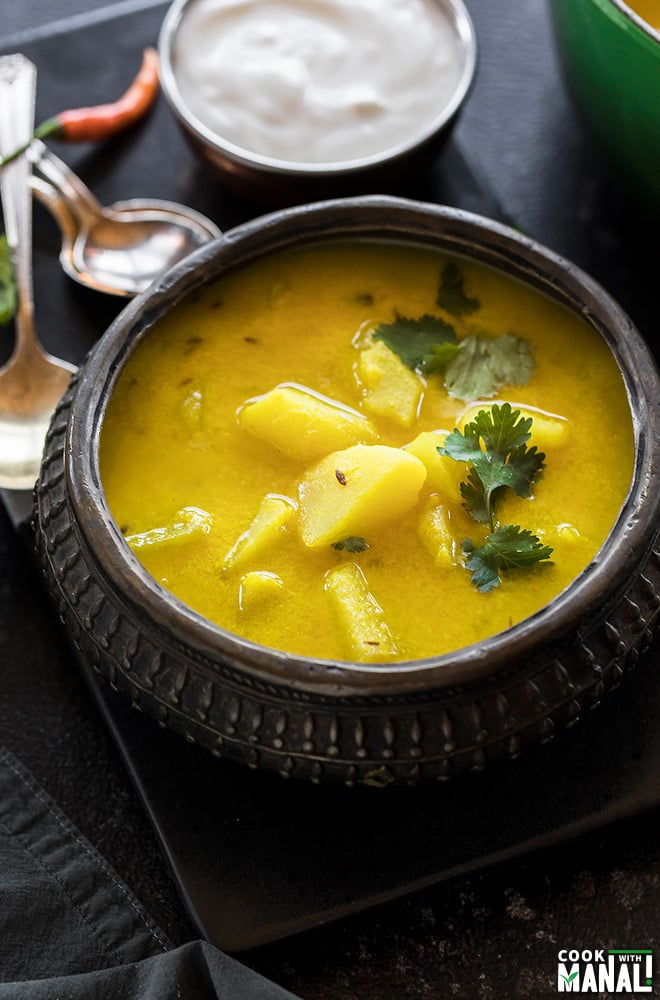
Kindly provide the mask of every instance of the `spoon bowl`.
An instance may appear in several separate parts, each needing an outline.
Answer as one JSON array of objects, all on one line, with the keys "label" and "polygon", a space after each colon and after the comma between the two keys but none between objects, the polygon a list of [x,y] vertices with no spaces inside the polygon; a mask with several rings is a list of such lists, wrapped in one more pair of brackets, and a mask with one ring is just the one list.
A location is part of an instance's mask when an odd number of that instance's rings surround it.
[{"label": "spoon bowl", "polygon": [[67,388],[74,368],[47,355],[38,345],[33,344],[24,350],[16,351],[9,361],[0,371],[0,487],[7,489],[30,489],[36,480],[48,426],[57,404]]},{"label": "spoon bowl", "polygon": [[59,259],[65,272],[80,283],[109,294],[132,296],[142,291],[163,273],[219,233],[205,219],[197,224],[191,214],[183,214],[174,203],[137,201],[117,203],[104,210],[90,229],[80,231],[72,242],[64,236]]},{"label": "spoon bowl", "polygon": [[[3,209],[8,241],[12,251],[18,301],[15,348],[9,360],[0,371],[0,488],[25,489],[33,486],[37,476],[49,421],[53,411],[68,386],[74,367],[47,354],[38,343],[34,329],[31,254],[31,197],[29,183],[31,168],[26,157],[20,157],[0,173]],[[3,110],[0,120],[0,153],[10,151],[29,139],[33,129],[36,82],[36,70],[33,64],[20,54],[0,58],[0,106]]]},{"label": "spoon bowl", "polygon": [[42,177],[32,179],[33,192],[52,213],[60,226],[62,237],[60,261],[66,273],[81,284],[105,293],[129,297],[140,293],[164,272],[204,244],[220,235],[220,230],[207,218],[186,206],[162,200],[130,200],[103,207],[75,173],[42,142],[37,139],[29,148],[29,158]]}]

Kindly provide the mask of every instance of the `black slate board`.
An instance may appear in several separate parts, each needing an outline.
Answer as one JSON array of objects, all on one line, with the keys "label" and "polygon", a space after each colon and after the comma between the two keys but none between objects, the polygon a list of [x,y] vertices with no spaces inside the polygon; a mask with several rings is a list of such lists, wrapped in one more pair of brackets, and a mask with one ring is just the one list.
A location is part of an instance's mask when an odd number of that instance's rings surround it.
[{"label": "black slate board", "polygon": [[306,785],[218,760],[127,707],[124,699],[101,683],[95,686],[101,707],[154,824],[186,904],[201,933],[226,951],[240,951],[304,930],[448,878],[560,842],[660,803],[660,683],[652,657],[646,657],[621,691],[582,724],[523,757],[459,781],[411,789],[351,789]]},{"label": "black slate board", "polygon": [[[201,933],[228,952],[250,948],[449,877],[568,838],[660,803],[660,692],[656,650],[596,714],[552,744],[464,781],[412,790],[327,789],[294,784],[216,760],[138,714],[83,667],[156,830],[186,904]],[[484,44],[479,80],[454,140],[429,176],[417,177],[401,193],[514,220],[527,232],[581,264],[618,297],[650,340],[655,337],[652,261],[645,250],[656,226],[612,183],[565,104],[547,38],[541,65],[536,44],[506,67],[491,64],[488,44]],[[162,99],[147,123],[110,147],[58,149],[104,202],[149,195],[183,201],[206,213],[224,229],[268,209],[238,199],[224,190],[194,161]],[[136,67],[142,47],[155,41],[165,5],[151,5],[116,16],[96,15],[65,34],[20,39],[20,47],[39,68],[38,118],[81,102],[90,103],[120,92]],[[35,270],[38,326],[49,349],[78,362],[122,305],[78,287],[62,275],[56,263],[58,234],[51,220],[38,208],[35,213]],[[483,44],[501,11],[494,12],[488,0],[469,2]],[[548,32],[547,19],[536,10],[528,22],[509,25],[521,53],[528,33]],[[511,114],[503,131],[494,114],[502,102],[518,107],[520,87],[525,87],[527,115]],[[512,160],[506,144],[523,135],[524,157]],[[504,16],[515,17],[515,3]]]}]

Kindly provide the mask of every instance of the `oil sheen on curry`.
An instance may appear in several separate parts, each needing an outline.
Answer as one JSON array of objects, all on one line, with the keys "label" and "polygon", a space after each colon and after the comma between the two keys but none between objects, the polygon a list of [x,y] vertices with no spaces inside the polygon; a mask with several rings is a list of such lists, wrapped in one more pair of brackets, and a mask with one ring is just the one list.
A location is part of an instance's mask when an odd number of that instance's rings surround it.
[{"label": "oil sheen on curry", "polygon": [[534,290],[487,267],[414,245],[349,241],[309,246],[270,255],[237,270],[180,304],[141,341],[118,379],[101,431],[101,473],[110,509],[128,544],[156,581],[187,605],[229,631],[265,646],[305,656],[376,663],[432,657],[477,642],[530,616],[554,598],[587,566],[611,529],[630,486],[633,460],[632,421],[622,377],[609,348],[583,320]]}]

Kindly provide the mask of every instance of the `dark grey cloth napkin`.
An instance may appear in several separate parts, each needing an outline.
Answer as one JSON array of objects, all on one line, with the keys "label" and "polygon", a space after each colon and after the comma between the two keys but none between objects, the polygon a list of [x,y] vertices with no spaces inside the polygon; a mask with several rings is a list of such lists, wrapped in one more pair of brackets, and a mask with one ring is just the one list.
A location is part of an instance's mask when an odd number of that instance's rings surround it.
[{"label": "dark grey cloth napkin", "polygon": [[0,1000],[176,1000],[218,998],[225,1000],[290,1000],[294,996],[203,941],[194,941],[175,949],[119,877],[10,752],[0,746]]}]

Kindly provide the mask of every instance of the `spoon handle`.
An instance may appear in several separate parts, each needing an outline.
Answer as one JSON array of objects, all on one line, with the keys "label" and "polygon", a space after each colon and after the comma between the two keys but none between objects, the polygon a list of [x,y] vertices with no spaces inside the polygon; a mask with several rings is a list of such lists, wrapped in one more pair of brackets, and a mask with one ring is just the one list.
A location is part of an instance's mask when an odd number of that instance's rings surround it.
[{"label": "spoon handle", "polygon": [[[20,156],[0,171],[0,183],[7,240],[11,248],[18,296],[18,311],[16,319],[17,349],[34,339],[33,320],[33,287],[31,241],[32,225],[32,201],[29,183],[31,166],[26,156]],[[30,140],[34,126],[36,89],[36,67],[21,53],[0,57],[0,154],[6,154]]]},{"label": "spoon handle", "polygon": [[39,173],[58,193],[62,202],[71,215],[83,226],[91,226],[102,214],[102,207],[90,190],[68,165],[58,157],[41,140],[35,139],[28,148],[27,154],[33,166]]},{"label": "spoon handle", "polygon": [[80,223],[78,218],[74,217],[64,197],[53,185],[34,173],[30,179],[32,193],[51,213],[60,228],[63,237],[69,244],[73,244],[80,229]]}]

